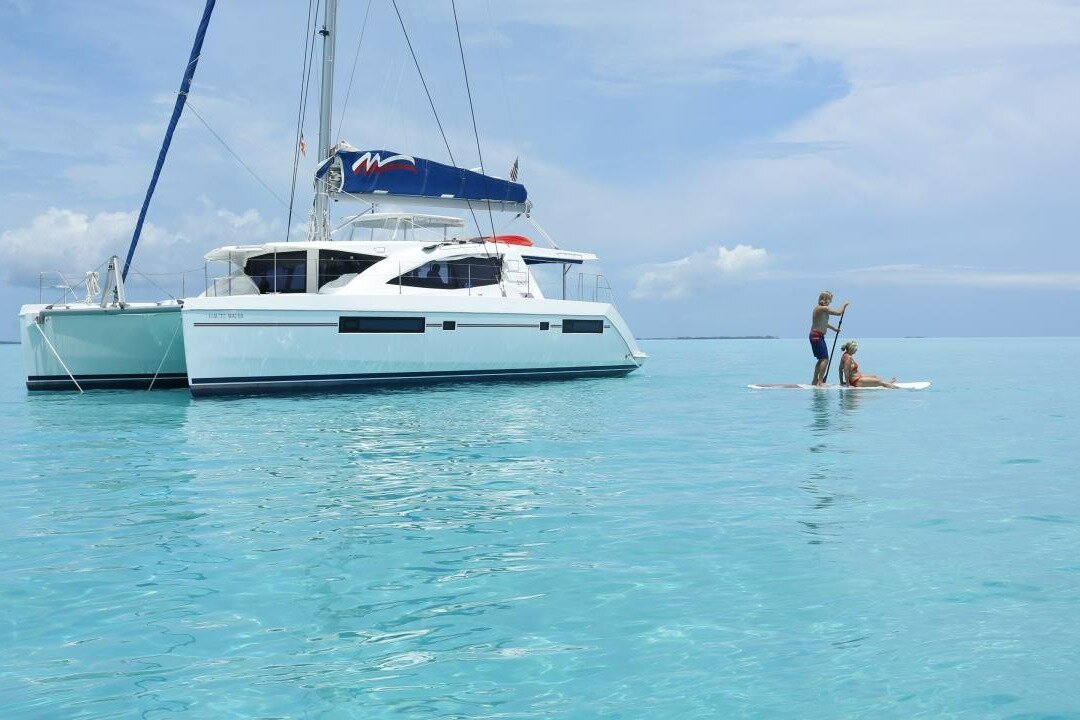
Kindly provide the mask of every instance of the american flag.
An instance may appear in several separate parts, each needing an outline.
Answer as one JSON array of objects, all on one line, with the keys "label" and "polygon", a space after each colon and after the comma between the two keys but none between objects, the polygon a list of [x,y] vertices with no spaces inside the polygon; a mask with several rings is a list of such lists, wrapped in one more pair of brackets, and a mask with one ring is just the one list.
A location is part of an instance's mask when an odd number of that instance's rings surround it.
[{"label": "american flag", "polygon": [[511,181],[516,182],[518,178],[519,172],[519,158],[516,157],[514,162],[511,168],[509,173],[509,177]]}]

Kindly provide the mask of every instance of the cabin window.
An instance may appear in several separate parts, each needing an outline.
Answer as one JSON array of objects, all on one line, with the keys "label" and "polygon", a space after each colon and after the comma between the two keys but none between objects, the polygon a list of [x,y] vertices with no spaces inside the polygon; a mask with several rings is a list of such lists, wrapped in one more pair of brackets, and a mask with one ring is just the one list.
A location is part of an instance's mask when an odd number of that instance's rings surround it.
[{"label": "cabin window", "polygon": [[244,272],[252,281],[262,294],[271,293],[306,293],[307,251],[291,251],[259,255],[248,258],[244,266]]},{"label": "cabin window", "polygon": [[426,319],[422,316],[389,317],[385,316],[340,316],[339,321],[339,333],[425,333]]},{"label": "cabin window", "polygon": [[319,250],[318,269],[318,287],[322,288],[326,284],[338,279],[345,275],[362,273],[376,263],[385,258],[378,256],[334,250]]},{"label": "cabin window", "polygon": [[388,283],[403,286],[452,290],[488,286],[498,284],[501,278],[501,260],[497,257],[472,257],[446,261],[431,261],[392,280]]},{"label": "cabin window", "polygon": [[562,332],[579,334],[588,333],[603,333],[603,320],[567,319],[562,320]]},{"label": "cabin window", "polygon": [[543,331],[546,331],[550,329],[550,322],[548,321],[541,321],[539,324],[539,329]]},{"label": "cabin window", "polygon": [[456,321],[451,320],[447,320],[442,322],[442,330],[456,330]]}]

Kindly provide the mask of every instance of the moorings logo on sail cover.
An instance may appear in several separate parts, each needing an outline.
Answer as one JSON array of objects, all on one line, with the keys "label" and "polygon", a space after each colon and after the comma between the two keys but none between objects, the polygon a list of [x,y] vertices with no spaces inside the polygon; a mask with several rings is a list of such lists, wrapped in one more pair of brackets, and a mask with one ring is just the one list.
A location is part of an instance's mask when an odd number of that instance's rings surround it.
[{"label": "moorings logo on sail cover", "polygon": [[410,156],[399,154],[382,157],[380,153],[365,152],[351,166],[355,175],[363,174],[367,175],[378,174],[391,170],[403,169],[412,172],[416,172],[415,159]]}]

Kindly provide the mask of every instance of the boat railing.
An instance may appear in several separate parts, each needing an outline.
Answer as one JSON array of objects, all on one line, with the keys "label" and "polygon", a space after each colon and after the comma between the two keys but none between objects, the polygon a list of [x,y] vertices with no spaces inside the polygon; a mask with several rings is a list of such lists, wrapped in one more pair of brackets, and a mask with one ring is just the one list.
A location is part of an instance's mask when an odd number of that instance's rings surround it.
[{"label": "boat railing", "polygon": [[576,289],[576,297],[569,296],[565,299],[593,302],[606,302],[614,305],[616,300],[614,290],[606,276],[599,273],[578,272],[577,276]]},{"label": "boat railing", "polygon": [[[202,275],[201,292],[208,297],[259,294],[260,290],[251,279],[241,271],[212,276],[208,262],[201,267],[166,273],[148,273],[132,268],[125,283],[129,296],[152,294],[178,300],[199,292],[198,275]],[[39,303],[45,303],[49,291],[58,292],[51,304],[97,303],[100,298],[99,275],[98,270],[87,272],[82,280],[76,282],[69,273],[56,270],[39,272]],[[544,292],[545,296],[579,301],[616,303],[616,295],[607,277],[601,273],[579,272],[564,277],[561,292]],[[504,285],[513,287],[525,297],[532,297],[542,286],[525,267],[517,268],[511,265],[501,269],[501,278]],[[467,289],[470,296],[476,288],[488,285],[473,285],[474,266],[479,277],[490,278],[492,267],[486,264],[468,264],[463,268],[459,264],[457,272],[465,271],[464,277],[442,278],[444,289]],[[399,292],[404,292],[405,284],[400,280],[408,273],[403,271],[397,274]]]},{"label": "boat railing", "polygon": [[526,282],[538,287],[545,298],[589,302],[598,302],[616,305],[616,294],[610,281],[603,273],[586,270],[574,271],[574,266],[532,265],[533,271]]},{"label": "boat railing", "polygon": [[129,296],[142,290],[165,296],[174,300],[178,300],[189,297],[189,293],[197,293],[199,286],[198,278],[201,274],[205,279],[206,271],[205,265],[201,267],[170,272],[150,273],[131,268],[125,284]]},{"label": "boat railing", "polygon": [[49,304],[70,304],[83,302],[87,303],[95,301],[94,295],[98,293],[97,281],[99,276],[97,271],[86,272],[83,281],[73,282],[64,271],[52,270],[39,272],[39,293],[38,300],[39,304],[45,304],[46,292],[55,291],[59,293]]},{"label": "boat railing", "polygon": [[[103,265],[96,269],[85,273],[81,280],[75,280],[76,273],[54,270],[39,272],[38,304],[66,305],[81,304],[96,304],[100,302],[102,290],[101,283]],[[129,297],[141,296],[158,300],[165,298],[176,300],[189,296],[189,291],[197,293],[199,289],[198,275],[206,276],[205,267],[185,270],[150,274],[131,267],[128,277],[124,282]]]},{"label": "boat railing", "polygon": [[204,280],[204,296],[209,297],[226,297],[244,295],[260,294],[260,292],[249,277],[241,272],[233,272],[228,274],[218,275],[211,275],[207,274]]}]

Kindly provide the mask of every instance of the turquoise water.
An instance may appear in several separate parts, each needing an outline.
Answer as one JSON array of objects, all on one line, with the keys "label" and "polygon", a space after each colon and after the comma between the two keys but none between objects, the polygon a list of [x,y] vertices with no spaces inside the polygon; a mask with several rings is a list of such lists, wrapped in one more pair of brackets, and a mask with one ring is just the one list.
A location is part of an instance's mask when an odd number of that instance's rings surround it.
[{"label": "turquoise water", "polygon": [[803,341],[646,341],[648,369],[627,378],[539,384],[463,385],[340,396],[192,401],[184,391],[26,395],[18,346],[1,347],[0,714],[3,718],[210,717],[1001,718],[1080,717],[1080,444],[1077,440],[1079,340],[866,340],[859,351],[863,370],[935,381],[925,392],[749,391],[747,382],[806,382],[813,365]]}]

